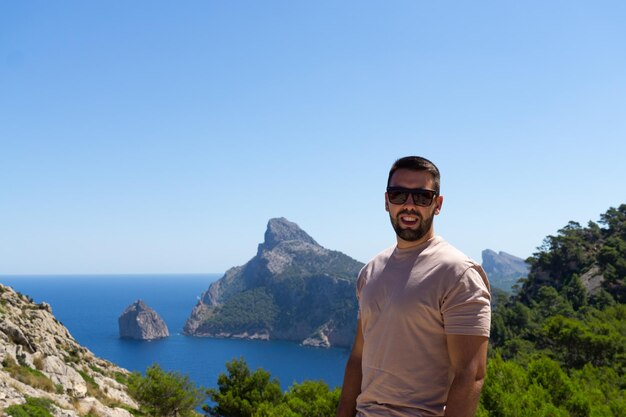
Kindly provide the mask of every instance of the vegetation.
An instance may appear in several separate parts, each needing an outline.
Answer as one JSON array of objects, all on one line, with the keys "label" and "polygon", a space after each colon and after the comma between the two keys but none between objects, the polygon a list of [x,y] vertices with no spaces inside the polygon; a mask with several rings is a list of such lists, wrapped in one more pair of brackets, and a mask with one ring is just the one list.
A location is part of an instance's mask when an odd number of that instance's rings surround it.
[{"label": "vegetation", "polygon": [[43,398],[26,397],[26,403],[19,405],[15,405],[8,407],[5,411],[7,415],[15,417],[54,417],[51,413],[52,409],[52,401]]},{"label": "vegetation", "polygon": [[43,357],[40,355],[39,355],[33,358],[33,364],[37,370],[42,370],[43,368]]},{"label": "vegetation", "polygon": [[101,399],[105,398],[104,397],[100,390],[99,386],[92,376],[86,372],[82,370],[78,369],[77,371],[86,383],[87,391],[88,395]]},{"label": "vegetation", "polygon": [[133,373],[128,380],[128,391],[141,405],[141,411],[150,416],[157,417],[184,417],[196,415],[195,409],[203,402],[206,397],[204,390],[195,386],[187,377],[174,372],[165,372],[156,364],[148,368],[144,377],[139,373]]},{"label": "vegetation", "polygon": [[7,372],[15,379],[30,386],[50,392],[55,392],[56,388],[53,382],[39,370],[31,368],[25,365],[21,365],[15,362],[14,358],[7,356],[2,362],[5,371]]},{"label": "vegetation", "polygon": [[341,391],[337,388],[331,391],[325,383],[320,381],[306,381],[301,384],[294,384],[287,392],[282,393],[278,379],[270,379],[270,374],[261,369],[251,372],[243,358],[225,364],[228,374],[221,374],[218,379],[218,388],[207,391],[211,400],[215,402],[215,406],[206,406],[202,408],[211,416],[221,417],[333,417],[338,404]]},{"label": "vegetation", "polygon": [[213,315],[204,322],[202,326],[202,330],[209,330],[215,333],[223,332],[242,331],[255,332],[270,329],[278,313],[278,309],[272,296],[266,292],[264,288],[255,288],[235,295],[228,300],[223,306],[216,308]]},{"label": "vegetation", "polygon": [[[601,218],[600,225],[591,221],[586,228],[572,221],[554,236],[548,236],[537,252],[526,261],[532,266],[528,278],[522,281],[513,296],[498,295],[492,318],[491,350],[487,376],[478,416],[626,416],[626,305],[624,301],[626,274],[626,204],[616,209],[611,208]],[[599,284],[592,284],[594,277]]]},{"label": "vegetation", "polygon": [[113,378],[119,383],[126,385],[128,384],[128,377],[127,375],[117,371],[116,370],[113,374]]}]

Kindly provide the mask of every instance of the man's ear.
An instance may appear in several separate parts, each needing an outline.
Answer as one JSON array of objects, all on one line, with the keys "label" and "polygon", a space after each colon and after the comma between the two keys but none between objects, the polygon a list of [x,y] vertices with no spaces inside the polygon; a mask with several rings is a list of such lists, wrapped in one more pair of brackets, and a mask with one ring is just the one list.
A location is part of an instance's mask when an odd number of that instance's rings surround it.
[{"label": "man's ear", "polygon": [[388,213],[389,209],[389,206],[387,192],[385,192],[385,209]]},{"label": "man's ear", "polygon": [[438,196],[435,201],[436,207],[434,214],[437,215],[440,213],[442,207],[443,201],[443,196]]}]

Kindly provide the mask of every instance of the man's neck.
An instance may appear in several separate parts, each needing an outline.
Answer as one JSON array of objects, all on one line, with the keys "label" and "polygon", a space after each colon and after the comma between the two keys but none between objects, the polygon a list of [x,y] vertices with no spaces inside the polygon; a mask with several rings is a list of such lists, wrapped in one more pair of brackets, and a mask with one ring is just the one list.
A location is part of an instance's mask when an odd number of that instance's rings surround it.
[{"label": "man's neck", "polygon": [[414,241],[407,241],[403,239],[396,235],[397,241],[397,248],[402,249],[408,249],[413,248],[419,246],[429,240],[435,236],[434,228],[431,228],[423,237],[418,240]]}]

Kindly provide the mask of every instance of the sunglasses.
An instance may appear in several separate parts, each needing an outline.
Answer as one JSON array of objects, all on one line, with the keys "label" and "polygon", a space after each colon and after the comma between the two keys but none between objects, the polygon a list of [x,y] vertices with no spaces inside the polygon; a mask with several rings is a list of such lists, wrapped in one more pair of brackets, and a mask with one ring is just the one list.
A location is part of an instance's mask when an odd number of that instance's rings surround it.
[{"label": "sunglasses", "polygon": [[392,187],[387,187],[387,195],[390,203],[399,205],[405,203],[410,195],[412,196],[413,203],[418,206],[427,207],[431,205],[434,199],[438,194],[436,191],[428,189],[421,189],[423,188],[414,189],[399,187]]}]

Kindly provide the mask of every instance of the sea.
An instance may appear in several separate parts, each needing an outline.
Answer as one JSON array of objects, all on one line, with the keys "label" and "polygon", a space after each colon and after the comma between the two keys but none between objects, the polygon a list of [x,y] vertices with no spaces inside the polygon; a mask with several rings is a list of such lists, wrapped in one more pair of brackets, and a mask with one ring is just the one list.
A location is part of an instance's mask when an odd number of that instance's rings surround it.
[{"label": "sea", "polygon": [[[320,380],[326,382],[331,388],[341,386],[344,368],[349,354],[348,349],[334,348],[326,349],[301,346],[294,342],[272,340],[268,341],[192,337],[181,334],[183,327],[201,293],[207,289],[210,283],[220,278],[222,274],[182,274],[152,275],[38,275],[0,276],[0,283],[7,285],[39,302],[45,302],[51,305],[54,316],[65,325],[76,340],[96,355],[131,371],[143,372],[153,364],[158,364],[165,370],[178,372],[189,377],[196,385],[207,388],[216,387],[218,376],[226,371],[226,363],[235,359],[244,359],[252,370],[262,368],[278,379],[283,390],[306,380]],[[128,306],[140,298],[159,314],[169,328],[170,337],[152,341],[138,341],[119,338],[118,318]]]}]

